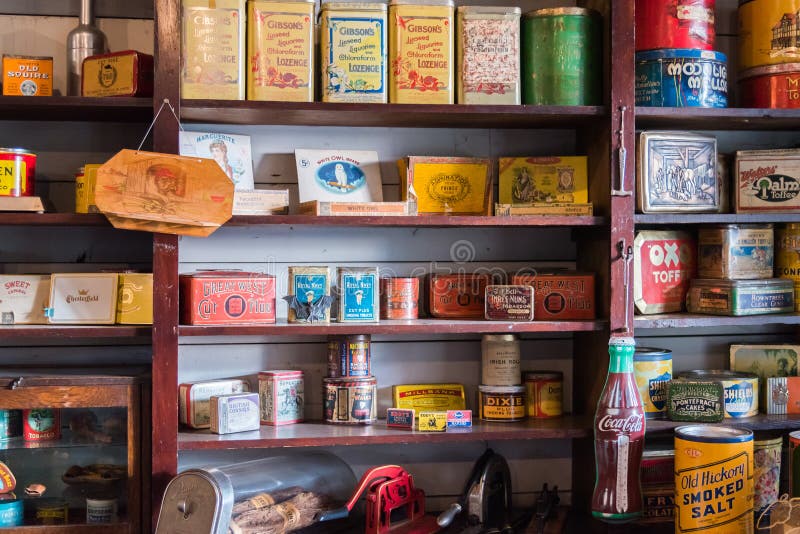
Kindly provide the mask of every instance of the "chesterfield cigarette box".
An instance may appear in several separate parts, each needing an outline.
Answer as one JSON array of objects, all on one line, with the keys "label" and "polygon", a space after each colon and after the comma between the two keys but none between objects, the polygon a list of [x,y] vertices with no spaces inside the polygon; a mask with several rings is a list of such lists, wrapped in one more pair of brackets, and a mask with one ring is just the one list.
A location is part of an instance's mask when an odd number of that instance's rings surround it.
[{"label": "chesterfield cigarette box", "polygon": [[733,190],[736,213],[768,212],[775,213],[800,212],[800,149],[790,149],[788,150],[766,150],[740,151],[736,152],[735,179]]},{"label": "chesterfield cigarette box", "polygon": [[238,393],[249,392],[249,384],[243,379],[222,379],[220,380],[213,380],[184,383],[179,385],[179,419],[180,423],[196,429],[205,428],[210,428],[211,424],[210,411],[210,397]]},{"label": "chesterfield cigarette box", "polygon": [[137,96],[145,97],[153,95],[154,73],[154,63],[153,56],[132,50],[127,50],[87,57],[82,64],[82,96],[91,97],[126,96],[132,97]]},{"label": "chesterfield cigarette box", "polygon": [[153,320],[153,275],[146,273],[120,273],[119,278],[119,283],[116,316],[116,324],[152,324]]},{"label": "chesterfield cigarette box", "polygon": [[45,308],[48,307],[50,287],[50,275],[0,275],[0,324],[46,324]]},{"label": "chesterfield cigarette box", "polygon": [[578,320],[595,318],[595,276],[591,273],[565,271],[561,272],[526,274],[515,274],[512,278],[512,284],[520,284],[533,286],[534,291],[534,320]]},{"label": "chesterfield cigarette box", "polygon": [[275,277],[261,273],[234,271],[208,271],[180,275],[181,311],[181,323],[191,325],[275,323]]},{"label": "chesterfield cigarette box", "polygon": [[259,393],[234,393],[225,395],[214,396],[210,397],[210,428],[212,433],[225,434],[258,430],[260,426],[259,405]]},{"label": "chesterfield cigarette box", "polygon": [[118,286],[118,273],[79,274],[71,273],[53,273],[51,277],[49,306],[45,312],[51,324],[114,324],[116,317],[116,313]]}]

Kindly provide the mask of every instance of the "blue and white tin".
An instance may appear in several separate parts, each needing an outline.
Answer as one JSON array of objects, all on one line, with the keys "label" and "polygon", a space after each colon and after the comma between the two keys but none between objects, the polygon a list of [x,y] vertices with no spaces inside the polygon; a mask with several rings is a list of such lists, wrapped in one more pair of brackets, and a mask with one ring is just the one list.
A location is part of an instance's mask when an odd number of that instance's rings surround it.
[{"label": "blue and white tin", "polygon": [[754,374],[723,370],[698,370],[680,373],[679,378],[685,378],[716,381],[722,383],[724,390],[725,418],[733,418],[753,417],[758,414],[759,409],[758,376]]},{"label": "blue and white tin", "polygon": [[637,106],[656,107],[688,107],[727,108],[727,57],[720,52],[689,49],[660,49],[636,53],[635,102]]},{"label": "blue and white tin", "polygon": [[8,500],[0,500],[0,528],[9,527],[22,526],[24,523],[24,507],[22,499],[10,499]]},{"label": "blue and white tin", "polygon": [[22,434],[22,421],[21,410],[4,410],[0,410],[0,442],[9,440],[13,438],[20,437]]},{"label": "blue and white tin", "polygon": [[378,269],[374,267],[338,267],[337,271],[339,288],[339,309],[338,322],[379,322],[379,288]]}]

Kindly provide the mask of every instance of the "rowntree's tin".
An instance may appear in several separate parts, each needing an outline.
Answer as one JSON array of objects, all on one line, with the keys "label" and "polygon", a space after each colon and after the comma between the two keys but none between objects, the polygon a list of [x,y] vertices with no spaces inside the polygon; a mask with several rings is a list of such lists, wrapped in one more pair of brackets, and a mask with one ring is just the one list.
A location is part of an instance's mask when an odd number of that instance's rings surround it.
[{"label": "rowntree's tin", "polygon": [[682,231],[665,231],[646,230],[637,232],[634,243],[634,301],[638,312],[644,314],[675,312],[682,311],[685,296],[691,279],[696,271],[696,242],[689,233]]},{"label": "rowntree's tin", "polygon": [[563,396],[563,373],[559,371],[530,371],[524,373],[524,383],[526,388],[527,410],[528,417],[535,418],[545,418],[558,417],[562,416]]},{"label": "rowntree's tin", "polygon": [[800,224],[796,223],[790,223],[776,230],[775,240],[776,244],[775,263],[775,275],[779,277],[793,280],[794,285],[795,307],[795,311],[800,311],[800,276]]},{"label": "rowntree's tin", "polygon": [[524,420],[526,415],[526,408],[525,404],[526,392],[526,386],[495,386],[479,385],[479,416],[481,420],[497,422],[514,422]]},{"label": "rowntree's tin", "polygon": [[419,315],[419,279],[415,277],[396,278],[381,278],[380,283],[381,290],[380,301],[380,315],[381,319],[417,319]]},{"label": "rowntree's tin", "polygon": [[690,107],[723,108],[727,107],[727,57],[720,52],[688,49],[662,49],[636,53],[635,94],[635,102],[637,106],[655,107]]},{"label": "rowntree's tin", "polygon": [[0,196],[9,196],[13,197],[30,196],[34,196],[36,162],[37,156],[33,153],[21,148],[0,148]]},{"label": "rowntree's tin", "polygon": [[672,378],[672,350],[643,347],[636,347],[634,355],[634,375],[643,403],[646,417],[656,419],[666,417],[667,399],[667,384]]},{"label": "rowntree's tin", "polygon": [[347,336],[330,336],[328,343],[328,378],[342,378],[365,377],[371,376],[371,346],[370,335],[351,335]]},{"label": "rowntree's tin", "polygon": [[800,497],[800,431],[794,431],[789,434],[789,444],[790,476],[790,497]]},{"label": "rowntree's tin", "polygon": [[340,424],[371,424],[375,422],[377,417],[377,380],[373,377],[366,377],[362,378],[323,378],[323,409],[326,422]]},{"label": "rowntree's tin", "polygon": [[730,316],[737,316],[782,313],[788,313],[794,311],[794,285],[792,281],[783,279],[744,280],[693,279],[686,297],[687,310],[691,313]]},{"label": "rowntree's tin", "polygon": [[263,371],[258,373],[260,404],[261,424],[275,426],[298,423],[304,421],[304,383],[303,370],[277,370],[275,371]]},{"label": "rowntree's tin", "polygon": [[740,75],[739,84],[739,102],[741,107],[756,108],[800,108],[800,63],[777,64],[749,69]]},{"label": "rowntree's tin", "polygon": [[635,25],[636,29],[635,50],[640,51],[669,48],[713,50],[715,42],[715,0],[635,0]]},{"label": "rowntree's tin", "polygon": [[26,409],[22,411],[23,427],[23,439],[26,441],[42,441],[59,440],[61,437],[61,413],[60,409],[42,408],[35,409]]},{"label": "rowntree's tin", "polygon": [[461,274],[440,275],[432,274],[430,278],[429,296],[430,300],[430,314],[437,318],[474,318],[483,319],[485,311],[485,294],[486,288],[491,282],[491,276],[487,274]]},{"label": "rowntree's tin", "polygon": [[754,441],[754,510],[757,517],[768,507],[779,499],[779,492],[783,436],[780,437]]},{"label": "rowntree's tin", "polygon": [[602,21],[598,12],[592,10],[572,7],[541,9],[524,14],[522,24],[522,70],[523,104],[546,105],[597,105],[601,103],[602,47]]},{"label": "rowntree's tin", "polygon": [[753,533],[753,432],[742,428],[700,425],[696,426],[682,426],[675,429],[675,450],[676,534],[701,531],[707,534]]},{"label": "rowntree's tin", "polygon": [[24,523],[24,509],[23,500],[14,498],[6,500],[7,499],[0,500],[0,527],[7,527],[22,526]]},{"label": "rowntree's tin", "polygon": [[683,379],[711,381],[719,382],[723,385],[724,391],[725,418],[733,418],[753,417],[758,414],[759,404],[759,396],[758,391],[759,385],[757,375],[724,370],[695,370],[680,373],[677,377]]},{"label": "rowntree's tin", "polygon": [[753,224],[728,224],[701,228],[698,232],[698,277],[703,278],[734,280],[769,279],[773,277],[774,269],[774,233],[772,224],[757,225]]},{"label": "rowntree's tin", "polygon": [[800,0],[740,0],[738,12],[738,53],[740,70],[766,65],[795,62],[800,56],[798,51],[797,14],[800,10]]}]

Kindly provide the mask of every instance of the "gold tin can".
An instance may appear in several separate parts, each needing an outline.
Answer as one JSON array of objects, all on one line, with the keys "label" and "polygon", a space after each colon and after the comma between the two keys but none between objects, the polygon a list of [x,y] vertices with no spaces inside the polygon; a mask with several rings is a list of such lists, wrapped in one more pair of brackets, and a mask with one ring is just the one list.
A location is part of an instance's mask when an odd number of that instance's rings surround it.
[{"label": "gold tin can", "polygon": [[560,417],[563,412],[563,373],[559,371],[533,371],[524,373],[524,382],[526,389],[527,415],[532,418],[543,418]]},{"label": "gold tin can", "polygon": [[87,195],[85,175],[85,167],[81,166],[75,175],[75,213],[87,213]]},{"label": "gold tin can", "polygon": [[790,223],[776,230],[776,237],[775,274],[777,277],[790,279],[794,281],[795,306],[795,311],[800,311],[800,224],[796,223]]},{"label": "gold tin can", "polygon": [[76,205],[75,209],[76,213],[100,213],[96,205],[95,199],[97,171],[103,164],[87,164],[82,167],[76,175],[76,190],[75,195],[76,201]]},{"label": "gold tin can", "polygon": [[392,0],[389,5],[389,102],[394,103],[419,104],[453,104],[455,99],[454,82],[454,52],[453,39],[454,5],[453,0]]},{"label": "gold tin can", "polygon": [[68,523],[69,517],[69,510],[67,501],[61,499],[54,498],[50,499],[40,499],[36,501],[35,508],[35,522],[39,525],[64,525]]},{"label": "gold tin can", "polygon": [[153,274],[143,273],[120,273],[117,297],[116,324],[153,324]]},{"label": "gold tin can", "polygon": [[738,23],[739,63],[740,71],[759,66],[796,62],[797,14],[800,10],[800,0],[750,0],[740,2],[738,13]]}]

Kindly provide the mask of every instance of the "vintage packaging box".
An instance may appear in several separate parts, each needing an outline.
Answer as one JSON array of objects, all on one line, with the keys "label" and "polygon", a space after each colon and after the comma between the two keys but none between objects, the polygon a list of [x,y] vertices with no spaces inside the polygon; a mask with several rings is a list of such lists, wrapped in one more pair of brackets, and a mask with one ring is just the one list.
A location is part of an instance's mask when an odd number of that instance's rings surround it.
[{"label": "vintage packaging box", "polygon": [[81,94],[85,97],[133,96],[147,97],[153,95],[154,75],[154,56],[133,50],[121,51],[87,57],[82,64],[82,74],[81,79],[82,87]]},{"label": "vintage packaging box", "polygon": [[393,403],[394,408],[413,409],[418,415],[420,411],[435,411],[466,410],[464,388],[463,384],[448,383],[450,384],[416,384],[394,385],[392,389]]},{"label": "vintage packaging box", "polygon": [[788,313],[794,311],[794,282],[788,279],[744,280],[693,279],[686,297],[687,310],[691,313],[698,313],[714,315],[737,316],[779,313]]},{"label": "vintage packaging box", "polygon": [[95,200],[97,173],[102,164],[87,164],[82,167],[83,173],[76,174],[76,189],[75,193],[76,203],[76,213],[100,213],[96,205]]},{"label": "vintage packaging box", "polygon": [[337,321],[342,322],[379,322],[380,316],[378,267],[338,267],[337,271],[339,302]]},{"label": "vintage packaging box", "polygon": [[[288,295],[295,295],[300,302],[311,306],[315,303],[319,303],[322,296],[331,295],[331,277],[330,268],[326,266],[289,266],[288,271]],[[298,319],[296,311],[289,306],[288,313],[288,323],[303,322],[308,322],[308,319]],[[325,312],[320,322],[330,322],[330,306]]]},{"label": "vintage packaging box", "polygon": [[722,421],[725,415],[724,394],[724,389],[721,382],[710,380],[673,379],[669,383],[667,389],[667,413],[670,420],[675,421],[713,423]]},{"label": "vintage packaging box", "polygon": [[50,294],[50,275],[0,275],[0,324],[47,324],[45,310],[48,306]]},{"label": "vintage packaging box", "polygon": [[180,130],[179,135],[180,155],[201,157],[214,160],[234,184],[236,191],[252,191],[254,187],[253,165],[252,160],[251,139],[249,135],[241,135],[213,132],[196,132]]},{"label": "vintage packaging box", "polygon": [[742,418],[756,416],[759,410],[759,377],[752,373],[738,372],[730,370],[695,370],[680,373],[676,376],[681,379],[711,381],[721,383],[724,390],[724,409],[726,418]]},{"label": "vintage packaging box", "polygon": [[214,396],[210,397],[210,429],[213,434],[226,434],[258,430],[260,426],[259,403],[259,393],[234,393],[225,395]]},{"label": "vintage packaging box", "polygon": [[770,212],[775,213],[788,213],[800,211],[800,158],[800,149],[788,149],[786,150],[768,150],[736,151],[733,194],[736,213]]},{"label": "vintage packaging box", "polygon": [[766,379],[766,386],[764,394],[766,401],[766,413],[779,415],[788,414],[795,415],[800,413],[800,377],[796,376],[783,376],[781,377],[770,377]]},{"label": "vintage packaging box", "polygon": [[53,78],[53,57],[20,56],[16,55],[3,55],[2,60],[2,95],[7,96],[52,96]]},{"label": "vintage packaging box", "polygon": [[94,274],[80,273],[53,273],[51,277],[49,306],[46,312],[50,324],[114,324],[116,317],[116,311],[118,288],[118,273],[98,273]]},{"label": "vintage packaging box", "polygon": [[348,216],[371,217],[396,216],[417,216],[416,204],[408,201],[388,202],[331,202],[315,200],[301,203],[297,207],[296,214],[302,215],[325,216]]},{"label": "vintage packaging box", "polygon": [[473,215],[490,215],[492,199],[492,168],[490,159],[457,157],[439,157],[411,156],[397,163],[401,180],[401,199],[416,202],[418,214]]},{"label": "vintage packaging box", "polygon": [[557,203],[578,204],[588,203],[588,176],[586,156],[561,156],[557,157],[532,157],[500,158],[498,178],[499,184],[499,204]]},{"label": "vintage packaging box", "polygon": [[261,403],[261,424],[276,426],[291,424],[303,421],[304,417],[304,403],[305,397],[303,372],[299,370],[278,370],[276,371],[263,371],[258,373],[259,387],[259,392]]},{"label": "vintage packaging box", "polygon": [[446,432],[468,432],[472,430],[472,410],[448,410],[446,413],[446,425],[447,423]]},{"label": "vintage packaging box", "polygon": [[116,324],[153,324],[153,273],[120,273],[116,314]]},{"label": "vintage packaging box", "polygon": [[268,323],[275,323],[275,276],[259,273],[236,271],[215,271],[211,270],[180,275],[181,313],[181,323],[191,325]]},{"label": "vintage packaging box", "polygon": [[284,215],[288,214],[290,202],[289,189],[254,189],[247,191],[241,190],[235,191],[233,204],[232,215],[259,216],[280,215]]},{"label": "vintage packaging box", "polygon": [[553,216],[593,216],[593,203],[572,204],[564,203],[543,203],[521,204],[516,205],[495,203],[495,216],[504,217],[540,215]]},{"label": "vintage packaging box", "polygon": [[369,425],[374,423],[377,418],[377,379],[373,377],[350,377],[346,378],[323,378],[323,412],[325,421],[332,424],[342,424]]},{"label": "vintage packaging box", "polygon": [[431,274],[429,278],[429,311],[432,316],[438,318],[457,318],[461,319],[476,318],[483,318],[485,313],[485,297],[486,287],[492,283],[492,277],[488,274],[473,274],[461,273],[443,275]]},{"label": "vintage packaging box", "polygon": [[490,320],[513,321],[531,321],[534,317],[534,302],[533,287],[526,285],[487,285],[485,296],[485,319]]},{"label": "vintage packaging box", "polygon": [[389,428],[396,428],[410,430],[414,429],[415,416],[415,412],[413,409],[387,408],[386,426]]},{"label": "vintage packaging box", "polygon": [[637,233],[634,243],[634,300],[637,312],[644,314],[664,313],[682,311],[690,280],[695,275],[696,265],[695,257],[696,251],[695,241],[690,234],[682,231],[663,231],[645,230]]},{"label": "vintage packaging box", "polygon": [[321,201],[338,202],[381,202],[383,199],[380,163],[377,152],[373,151],[295,149],[295,155],[298,179],[299,202]]},{"label": "vintage packaging box", "polygon": [[249,391],[249,384],[243,379],[221,379],[183,383],[179,385],[179,422],[192,428],[210,428],[210,397]]},{"label": "vintage packaging box", "polygon": [[800,353],[800,345],[786,344],[731,344],[730,349],[730,369],[737,372],[752,373],[759,377],[761,390],[763,393],[760,400],[763,406],[767,406],[769,402],[766,384],[767,379],[771,377],[793,377],[798,375],[798,357]]},{"label": "vintage packaging box", "polygon": [[421,432],[445,432],[447,429],[447,412],[439,411],[423,411],[419,413],[418,420],[418,430]]},{"label": "vintage packaging box", "polygon": [[591,273],[585,273],[569,271],[558,272],[538,272],[534,274],[516,274],[512,276],[511,283],[516,284],[531,285],[534,290],[534,320],[572,320],[595,319],[595,275]]},{"label": "vintage packaging box", "polygon": [[773,277],[774,253],[774,233],[772,224],[759,225],[755,224],[727,224],[700,228],[698,232],[698,277],[706,278],[741,280],[754,279],[767,279]]}]

